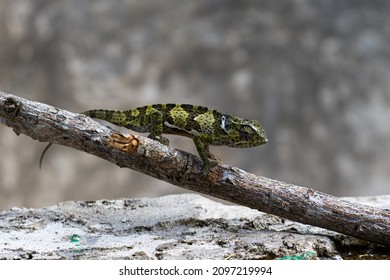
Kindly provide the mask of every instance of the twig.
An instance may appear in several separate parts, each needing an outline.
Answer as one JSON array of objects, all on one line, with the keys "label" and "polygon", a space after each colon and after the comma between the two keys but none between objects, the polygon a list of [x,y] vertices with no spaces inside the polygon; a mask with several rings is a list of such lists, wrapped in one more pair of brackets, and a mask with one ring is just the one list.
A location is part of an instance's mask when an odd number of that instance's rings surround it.
[{"label": "twig", "polygon": [[0,92],[0,116],[8,126],[12,127],[17,134],[22,133],[40,141],[50,142],[71,147],[92,154],[109,161],[121,167],[130,168],[186,189],[202,193],[296,221],[328,229],[386,246],[390,246],[390,211],[347,201],[307,188],[253,175],[237,168],[220,164],[213,169],[208,176],[202,176],[202,163],[198,157],[183,151],[177,150],[161,144],[148,138],[136,135],[126,137],[109,128],[102,125],[85,116],[58,109],[48,105],[24,99],[13,95]]}]

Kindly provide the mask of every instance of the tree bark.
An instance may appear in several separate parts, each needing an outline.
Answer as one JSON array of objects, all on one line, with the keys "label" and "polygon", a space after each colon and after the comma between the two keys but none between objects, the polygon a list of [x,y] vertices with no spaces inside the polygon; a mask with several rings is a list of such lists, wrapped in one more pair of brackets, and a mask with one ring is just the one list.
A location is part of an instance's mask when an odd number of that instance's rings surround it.
[{"label": "tree bark", "polygon": [[311,189],[254,175],[237,168],[222,164],[217,165],[206,177],[202,173],[202,162],[198,156],[163,145],[158,142],[142,136],[136,135],[125,136],[108,127],[103,126],[84,115],[76,114],[41,103],[27,100],[13,95],[0,92],[0,117],[7,126],[12,127],[16,134],[24,133],[34,139],[67,146],[92,154],[122,167],[130,168],[183,188],[219,198],[295,221],[320,227],[386,246],[390,246],[390,211],[356,203],[349,202]]}]

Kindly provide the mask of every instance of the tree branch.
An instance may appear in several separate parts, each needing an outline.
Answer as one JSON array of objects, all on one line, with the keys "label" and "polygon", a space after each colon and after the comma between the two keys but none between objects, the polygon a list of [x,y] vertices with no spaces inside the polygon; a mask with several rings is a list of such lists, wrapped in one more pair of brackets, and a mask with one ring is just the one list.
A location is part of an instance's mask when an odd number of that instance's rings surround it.
[{"label": "tree branch", "polygon": [[307,188],[253,175],[237,168],[221,164],[212,170],[208,176],[202,176],[202,164],[200,158],[189,153],[171,148],[145,137],[134,135],[127,137],[120,134],[112,129],[101,125],[86,116],[58,109],[48,105],[24,99],[13,95],[0,92],[0,117],[7,126],[12,127],[16,134],[23,133],[36,140],[54,143],[71,147],[94,155],[109,161],[121,167],[130,168],[189,190],[195,191],[299,222],[324,228],[383,245],[390,246],[390,211],[350,202]]}]

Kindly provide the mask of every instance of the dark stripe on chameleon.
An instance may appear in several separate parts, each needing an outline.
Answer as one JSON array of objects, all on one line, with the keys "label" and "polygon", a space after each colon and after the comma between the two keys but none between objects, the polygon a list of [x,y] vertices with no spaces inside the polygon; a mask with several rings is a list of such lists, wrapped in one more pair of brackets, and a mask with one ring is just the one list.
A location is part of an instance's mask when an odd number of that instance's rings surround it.
[{"label": "dark stripe on chameleon", "polygon": [[[188,113],[187,119],[186,119],[185,123],[186,123],[185,127],[181,128],[187,131],[191,131],[193,129],[197,129],[197,128],[194,124],[193,118],[199,114],[199,111],[197,110],[198,106],[191,105],[189,104],[177,104],[169,103],[164,105],[164,107],[160,104],[153,105],[153,107],[159,110],[163,113],[163,119],[170,124],[175,125],[173,119],[171,115],[171,110],[177,107],[178,106],[182,109]],[[168,132],[165,133],[177,133],[181,135],[180,131],[169,131],[172,129],[166,128],[164,129]],[[207,111],[207,108],[203,107],[200,108],[204,108],[204,109],[200,111]]]},{"label": "dark stripe on chameleon", "polygon": [[[131,128],[135,131],[140,131],[141,132],[150,126],[149,116],[147,115],[146,114],[146,110],[147,110],[149,106],[142,106],[144,107],[139,107],[137,108],[129,111],[129,113],[127,117],[128,119],[128,121],[132,121],[134,123],[136,119],[139,126],[141,126],[137,129],[136,127]],[[133,110],[138,110],[138,116],[134,117],[131,114],[132,111],[135,111]]]},{"label": "dark stripe on chameleon", "polygon": [[187,104],[184,104],[180,105],[180,107],[189,114],[188,115],[186,119],[186,124],[184,128],[183,129],[190,132],[193,130],[199,131],[200,127],[198,123],[195,121],[194,120],[195,117],[202,113],[207,112],[208,109],[205,107]]}]

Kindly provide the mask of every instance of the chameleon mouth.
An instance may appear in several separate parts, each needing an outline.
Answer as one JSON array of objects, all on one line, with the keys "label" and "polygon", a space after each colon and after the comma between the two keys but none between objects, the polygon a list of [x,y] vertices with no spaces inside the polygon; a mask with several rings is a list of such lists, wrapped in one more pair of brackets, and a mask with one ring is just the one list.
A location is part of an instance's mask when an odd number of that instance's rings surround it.
[{"label": "chameleon mouth", "polygon": [[269,139],[265,138],[260,141],[256,142],[253,142],[243,141],[235,143],[234,147],[239,148],[251,148],[259,146],[267,143]]}]

